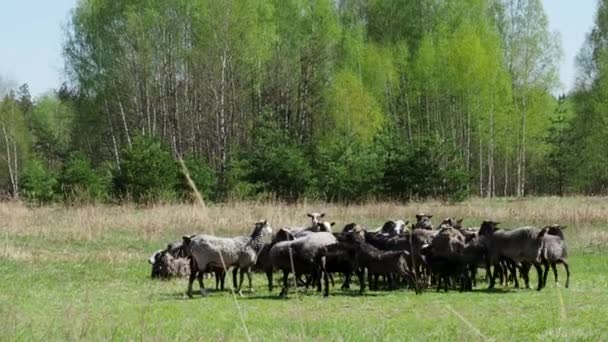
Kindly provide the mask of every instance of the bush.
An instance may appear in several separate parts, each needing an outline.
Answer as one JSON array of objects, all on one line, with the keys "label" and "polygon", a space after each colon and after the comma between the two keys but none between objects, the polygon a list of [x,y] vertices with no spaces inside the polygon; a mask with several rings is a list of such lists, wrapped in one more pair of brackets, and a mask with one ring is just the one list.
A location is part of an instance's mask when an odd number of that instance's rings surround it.
[{"label": "bush", "polygon": [[309,162],[301,146],[289,138],[289,134],[275,125],[273,120],[267,119],[259,122],[256,132],[253,146],[249,152],[241,155],[241,160],[237,161],[242,179],[254,186],[249,188],[257,193],[273,193],[277,198],[289,200],[296,200],[304,194],[312,183],[312,170]]},{"label": "bush", "polygon": [[440,198],[444,200],[462,201],[468,194],[469,175],[457,154],[447,143],[441,143],[437,139],[427,138],[410,145],[400,144],[385,145],[386,151],[386,161],[383,180],[384,193],[393,198],[402,200],[417,199]]},{"label": "bush", "polygon": [[39,159],[33,158],[26,163],[20,178],[21,183],[20,188],[22,197],[29,203],[37,205],[40,205],[52,202],[56,199],[55,189],[57,184],[57,180],[54,176]]},{"label": "bush", "polygon": [[374,150],[373,146],[362,142],[357,139],[347,139],[342,137],[324,139],[318,146],[314,161],[315,165],[316,183],[319,194],[328,200],[337,201],[360,201],[374,196],[380,188],[383,172],[383,161],[379,154]]},{"label": "bush", "polygon": [[132,148],[123,148],[122,158],[120,162],[120,169],[116,170],[113,181],[114,188],[118,196],[122,198],[129,198],[137,203],[154,202],[161,200],[171,200],[175,198],[175,190],[177,183],[178,168],[176,163],[168,149],[160,143],[157,139],[145,136],[136,136],[132,142]]},{"label": "bush", "polygon": [[245,152],[237,147],[234,147],[231,152],[230,159],[227,169],[225,189],[220,189],[225,200],[232,201],[240,201],[250,199],[254,197],[259,193],[262,192],[261,188],[258,184],[254,184],[249,181],[249,175],[251,168],[250,161]]},{"label": "bush", "polygon": [[60,178],[61,191],[65,200],[74,203],[83,202],[87,203],[107,199],[107,184],[101,176],[95,172],[91,165],[90,160],[84,154],[76,152],[71,155],[63,166]]},{"label": "bush", "polygon": [[[188,171],[190,177],[197,189],[201,194],[204,200],[215,200],[217,188],[217,174],[210,168],[208,164],[192,155],[188,155],[184,160],[184,163]],[[193,198],[193,191],[191,187],[188,183],[187,179],[180,165],[180,170],[178,178],[177,190],[181,195],[190,200]]]}]

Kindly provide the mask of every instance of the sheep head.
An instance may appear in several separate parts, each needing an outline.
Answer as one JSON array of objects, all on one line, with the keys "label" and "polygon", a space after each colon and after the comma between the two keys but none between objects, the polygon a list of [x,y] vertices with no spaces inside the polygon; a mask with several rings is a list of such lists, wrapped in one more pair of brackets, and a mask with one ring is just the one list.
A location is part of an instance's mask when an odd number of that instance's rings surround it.
[{"label": "sheep head", "polygon": [[430,220],[433,216],[433,215],[424,214],[422,213],[418,213],[420,214],[416,214],[416,218],[417,222],[416,223],[413,227],[415,230],[416,228],[421,229],[431,230],[433,229],[432,224]]},{"label": "sheep head", "polygon": [[189,247],[191,242],[194,238],[197,235],[186,235],[182,237],[182,245],[183,257],[189,257],[191,256],[190,249]]},{"label": "sheep head", "polygon": [[565,238],[563,232],[563,231],[566,227],[567,226],[562,226],[557,224],[554,224],[544,227],[547,228],[547,234],[552,235],[559,236],[563,241]]},{"label": "sheep head", "polygon": [[346,241],[355,242],[360,241],[364,241],[365,239],[365,231],[359,224],[353,223],[348,223],[344,228],[342,232],[342,236],[344,237]]},{"label": "sheep head", "polygon": [[498,226],[499,222],[492,221],[490,220],[486,220],[482,222],[479,232],[479,235],[490,235],[494,233],[498,229],[497,224]]},{"label": "sheep head", "polygon": [[272,232],[272,227],[269,225],[267,220],[261,220],[255,223],[254,231],[254,234],[258,233],[263,236],[264,235],[273,233]]},{"label": "sheep head", "polygon": [[430,220],[433,216],[434,215],[430,215],[422,213],[417,213],[416,216],[417,222],[421,222],[425,220]]},{"label": "sheep head", "polygon": [[399,220],[390,220],[386,222],[385,222],[380,231],[383,235],[394,236],[399,235],[406,229],[407,221]]},{"label": "sheep head", "polygon": [[442,223],[441,222],[440,227],[443,227],[448,226],[457,229],[462,229],[462,225],[463,219],[464,218],[458,219],[451,217],[447,217],[449,218],[444,219]]},{"label": "sheep head", "polygon": [[325,213],[311,212],[313,213],[308,213],[307,216],[311,218],[313,227],[317,225],[317,224],[322,221],[319,220],[325,217]]},{"label": "sheep head", "polygon": [[149,264],[154,265],[156,261],[159,254],[163,252],[163,250],[157,250],[157,251],[152,254],[152,255],[148,260]]}]

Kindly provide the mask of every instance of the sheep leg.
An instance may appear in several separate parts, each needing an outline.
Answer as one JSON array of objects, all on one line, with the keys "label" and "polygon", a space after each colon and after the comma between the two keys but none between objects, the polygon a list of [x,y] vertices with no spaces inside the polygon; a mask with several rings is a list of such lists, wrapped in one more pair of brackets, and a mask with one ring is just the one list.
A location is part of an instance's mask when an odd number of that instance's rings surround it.
[{"label": "sheep leg", "polygon": [[250,267],[248,268],[247,269],[248,284],[249,286],[250,292],[253,293],[254,291],[252,284],[252,278],[251,271],[251,267]]},{"label": "sheep leg", "polygon": [[[558,276],[556,264],[557,263],[553,262],[550,264],[554,274],[555,283],[559,282],[558,281]],[[546,286],[546,277],[545,280],[544,286]]]},{"label": "sheep leg", "polygon": [[[225,287],[225,280],[226,272],[224,271],[220,271],[215,273],[216,278],[216,284],[217,282],[218,277],[219,278],[220,286],[220,290],[223,291],[224,291]],[[217,288],[217,284],[216,285],[216,289]]]},{"label": "sheep leg", "polygon": [[193,297],[192,292],[192,287],[195,277],[196,279],[197,272],[192,268],[191,267],[191,272],[189,278],[189,280],[187,290],[187,294],[189,298],[191,298]]},{"label": "sheep leg", "polygon": [[492,272],[491,268],[491,264],[489,260],[486,260],[486,275],[489,279],[489,285],[488,289],[493,289],[495,285],[495,280],[494,276],[496,275],[497,269],[496,265],[495,263],[494,270],[494,275]]},{"label": "sheep leg", "polygon": [[245,269],[241,269],[240,271],[240,275],[239,284],[237,290],[237,291],[241,297],[243,296],[242,293],[242,286],[244,279],[244,274],[246,270]]},{"label": "sheep leg", "polygon": [[[325,290],[323,295],[324,297],[328,297],[329,295],[329,273],[324,269],[323,268],[323,273]],[[333,278],[332,281],[333,283]]]},{"label": "sheep leg", "polygon": [[542,278],[542,272],[540,264],[541,263],[535,262],[533,264],[537,272],[538,282],[537,292],[538,291],[540,291],[542,289],[543,285]]},{"label": "sheep leg", "polygon": [[[237,289],[237,279],[238,267],[235,266],[233,270],[233,289]],[[227,272],[227,269],[226,270]]]},{"label": "sheep leg", "polygon": [[272,292],[273,290],[273,271],[271,270],[267,270],[266,273],[267,278],[268,282],[268,286],[269,292]]},{"label": "sheep leg", "polygon": [[344,273],[344,280],[343,284],[341,288],[343,290],[350,289],[350,280],[351,274],[349,273]]},{"label": "sheep leg", "polygon": [[199,286],[199,290],[200,288],[204,288],[204,284],[203,279],[204,273],[198,270],[197,271],[197,278]]},{"label": "sheep leg", "polygon": [[543,286],[546,286],[547,277],[548,277],[549,266],[549,262],[545,260],[543,260],[544,271],[543,276]]},{"label": "sheep leg", "polygon": [[569,283],[570,275],[569,266],[567,262],[568,261],[562,260],[561,261],[563,264],[566,271],[566,277],[567,275],[565,286],[567,288],[569,287]]},{"label": "sheep leg", "polygon": [[531,267],[531,264],[527,262],[522,262],[520,269],[520,272],[521,276],[524,280],[526,287],[526,288],[530,288],[529,283],[529,271]]},{"label": "sheep leg", "polygon": [[[281,292],[279,295],[279,297],[287,297],[288,289],[288,279],[289,271],[284,270],[283,273],[283,287]],[[297,284],[296,285],[297,287]]]},{"label": "sheep leg", "polygon": [[508,267],[508,271],[510,272],[513,277],[514,281],[514,288],[519,289],[519,283],[517,275],[517,267],[515,263],[511,261],[508,261],[507,263]]},{"label": "sheep leg", "polygon": [[359,280],[360,288],[360,294],[363,294],[365,289],[365,278],[364,274],[365,270],[363,269],[361,269],[357,271],[357,275]]}]

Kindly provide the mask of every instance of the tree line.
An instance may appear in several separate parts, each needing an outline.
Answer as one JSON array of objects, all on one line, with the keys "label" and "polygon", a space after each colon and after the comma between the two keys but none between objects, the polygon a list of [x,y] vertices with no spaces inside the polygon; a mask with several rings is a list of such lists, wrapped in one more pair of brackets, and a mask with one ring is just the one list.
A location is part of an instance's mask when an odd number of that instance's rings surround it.
[{"label": "tree line", "polygon": [[1,104],[0,181],[7,195],[29,194],[47,178],[48,198],[99,197],[142,201],[189,197],[179,158],[186,164],[207,197],[216,200],[267,198],[294,200],[305,197],[336,201],[358,201],[375,198],[402,200],[432,198],[461,199],[467,196],[521,196],[539,194],[604,193],[608,175],[608,156],[600,143],[607,129],[602,118],[606,38],[604,1],[600,2],[596,23],[579,57],[579,81],[571,95],[555,97],[561,53],[558,36],[551,32],[540,0],[426,0],[407,2],[395,0],[262,0],[198,1],[84,0],[71,12],[65,34],[64,53],[68,82],[54,92],[33,101],[26,86],[7,92]]}]

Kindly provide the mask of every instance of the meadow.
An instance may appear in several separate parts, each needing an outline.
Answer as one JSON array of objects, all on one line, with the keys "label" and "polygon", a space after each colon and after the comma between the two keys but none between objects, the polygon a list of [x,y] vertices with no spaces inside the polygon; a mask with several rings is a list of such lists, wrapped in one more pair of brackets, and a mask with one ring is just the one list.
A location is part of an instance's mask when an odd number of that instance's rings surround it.
[{"label": "meadow", "polygon": [[[18,203],[0,203],[0,340],[232,340],[361,340],[510,340],[608,340],[608,198],[571,197],[567,198],[473,199],[457,204],[431,202],[403,204],[379,203],[346,206],[318,203],[283,204],[279,203],[237,203],[204,207],[187,205],[161,205],[149,207],[120,206],[50,207],[30,208]],[[563,268],[559,267],[561,281],[556,285],[550,272],[546,288],[541,291],[498,286],[496,291],[486,291],[486,283],[479,283],[475,291],[440,293],[430,289],[418,296],[411,291],[371,291],[359,296],[357,283],[350,292],[333,287],[329,298],[323,298],[314,291],[291,293],[289,299],[277,299],[278,291],[268,293],[265,277],[257,274],[254,280],[256,292],[241,298],[229,292],[212,292],[204,299],[197,292],[193,300],[185,297],[186,279],[163,281],[151,280],[147,259],[151,253],[185,234],[202,232],[227,236],[250,233],[252,223],[265,217],[274,228],[309,222],[304,213],[315,210],[325,211],[329,220],[336,221],[338,229],[352,221],[375,227],[392,218],[412,219],[417,212],[433,213],[435,222],[447,216],[464,217],[466,226],[477,226],[485,217],[500,221],[503,228],[554,223],[565,224],[572,274],[570,289],[563,288]],[[214,280],[206,280],[207,287],[211,287]]]}]

